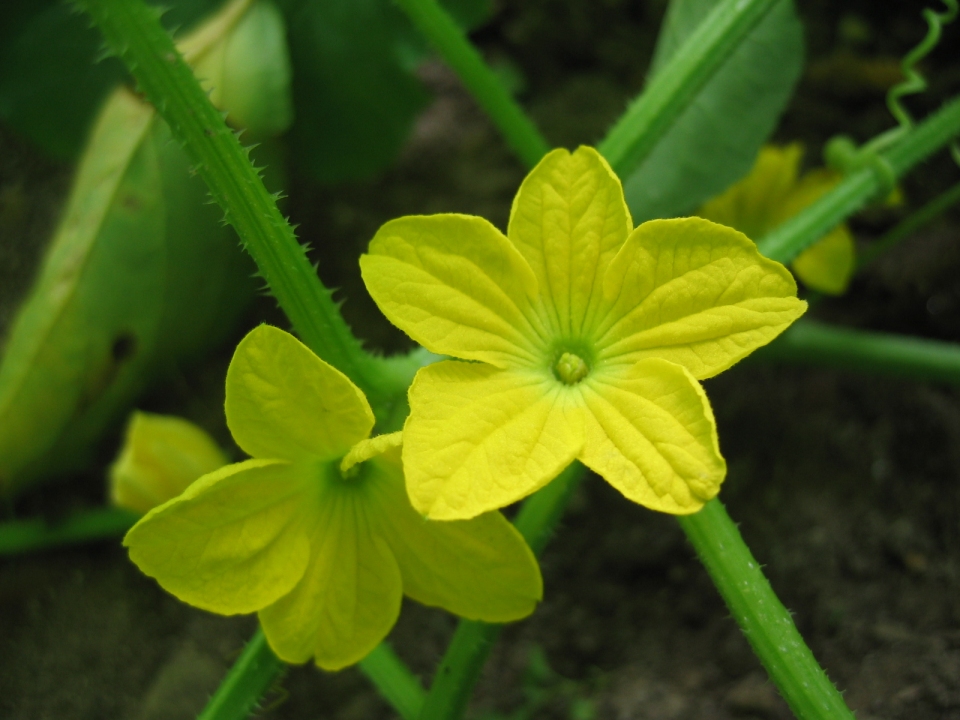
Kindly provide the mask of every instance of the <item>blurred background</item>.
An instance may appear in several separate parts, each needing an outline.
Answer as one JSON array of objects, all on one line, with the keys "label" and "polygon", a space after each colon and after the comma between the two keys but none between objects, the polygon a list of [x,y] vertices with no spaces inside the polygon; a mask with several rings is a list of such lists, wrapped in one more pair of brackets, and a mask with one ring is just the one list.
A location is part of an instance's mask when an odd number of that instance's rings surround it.
[{"label": "blurred background", "polygon": [[[960,391],[954,386],[750,359],[707,383],[730,471],[721,497],[814,652],[861,720],[960,718]],[[382,222],[401,215],[442,212],[481,214],[503,229],[524,169],[460,84],[387,0],[277,0],[289,55],[290,118],[267,117],[259,162],[268,165],[267,183],[289,195],[283,204],[327,286],[338,289],[347,321],[370,348],[392,354],[410,343],[381,317],[361,283],[356,260]],[[531,619],[508,628],[491,658],[471,710],[475,718],[765,719],[790,717],[673,519],[624,502],[607,484],[587,479],[544,555],[545,602]],[[131,565],[117,539],[0,558],[0,716],[14,718],[169,720],[195,717],[255,628],[253,617],[216,617],[181,604]],[[222,420],[223,378],[234,344],[259,321],[289,327],[272,299],[261,292],[231,235],[210,251],[223,261],[187,281],[198,260],[157,240],[165,262],[162,278],[131,276],[131,281],[159,284],[143,297],[164,299],[161,308],[146,304],[103,341],[108,364],[90,376],[106,387],[130,373],[129,387],[101,415],[89,410],[110,393],[79,396],[66,429],[0,498],[0,521],[40,517],[53,521],[105,502],[107,468],[119,451],[126,414],[131,408],[186,417],[207,430],[235,459],[240,457]],[[115,58],[94,64],[100,42],[85,20],[60,3],[12,0],[0,8],[0,352],[10,352],[10,335],[67,209],[71,183],[100,106],[126,75]],[[597,142],[645,83],[665,0],[526,0],[522,3],[461,1],[448,6],[553,144],[568,147]],[[804,167],[820,166],[823,145],[840,132],[862,142],[893,125],[883,95],[900,78],[899,60],[925,33],[920,4],[861,0],[797,0],[806,46],[805,68],[771,141],[804,143]],[[954,206],[861,271],[843,296],[821,299],[810,315],[836,324],[957,342],[960,338],[960,211]],[[390,718],[392,713],[356,669],[329,675],[309,666],[292,668],[268,695],[259,718]],[[858,245],[865,248],[909,214],[960,181],[960,168],[942,151],[899,183],[900,202],[873,205],[848,223]],[[456,623],[451,616],[407,602],[389,642],[427,681]],[[954,24],[921,67],[931,87],[907,103],[918,118],[960,92],[960,24]],[[164,23],[184,32],[219,6],[214,0],[172,0]],[[200,283],[218,288],[190,327],[170,318],[169,307],[199,302],[176,288]],[[135,266],[120,256],[104,266],[121,274]],[[156,136],[156,156],[173,155],[171,140]],[[168,206],[180,191],[158,175]],[[142,337],[127,330],[148,317]],[[88,409],[99,431],[85,434]],[[0,422],[17,423],[16,405]]]}]

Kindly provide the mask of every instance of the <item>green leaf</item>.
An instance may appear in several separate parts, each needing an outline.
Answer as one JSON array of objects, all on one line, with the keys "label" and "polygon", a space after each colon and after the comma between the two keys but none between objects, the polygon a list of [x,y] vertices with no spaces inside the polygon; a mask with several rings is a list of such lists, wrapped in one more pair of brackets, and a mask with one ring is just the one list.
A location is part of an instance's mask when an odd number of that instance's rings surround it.
[{"label": "green leaf", "polygon": [[226,338],[252,295],[251,261],[239,252],[232,232],[220,224],[220,212],[208,203],[203,181],[190,174],[190,163],[152,108],[126,90],[118,90],[103,108],[79,168],[63,219],[52,240],[39,278],[7,335],[0,372],[0,493],[10,493],[31,480],[82,467],[96,438],[156,376],[171,371]]},{"label": "green leaf", "polygon": [[[772,131],[791,94],[803,65],[802,28],[791,1],[785,0],[774,7],[701,90],[643,163],[624,178],[624,193],[636,224],[652,218],[673,217],[687,213],[749,171],[760,147]],[[662,66],[718,0],[673,0],[668,10],[652,66],[653,74]]]},{"label": "green leaf", "polygon": [[[297,148],[296,159],[308,173],[326,184],[365,178],[383,169],[396,157],[408,135],[417,114],[426,106],[430,96],[412,72],[429,51],[423,39],[411,26],[409,20],[388,0],[279,0],[287,21],[290,52],[294,68],[293,81],[295,119],[290,138]],[[445,7],[462,26],[469,29],[482,23],[491,13],[490,0],[446,0]]]},{"label": "green leaf", "polygon": [[297,147],[296,157],[305,170],[320,180],[329,183],[366,177],[380,170],[394,158],[405,140],[416,114],[426,105],[428,94],[404,65],[398,38],[401,18],[398,10],[384,0],[304,0],[298,3],[288,3],[287,20],[291,56],[294,67],[293,88],[295,119],[291,132],[292,143]]},{"label": "green leaf", "polygon": [[[105,97],[126,75],[121,63],[114,58],[107,58],[99,62],[103,45],[101,35],[89,25],[89,21],[64,2],[53,0],[8,0],[0,10],[0,118],[54,157],[63,160],[73,159],[79,154],[94,118]],[[180,0],[164,14],[164,23],[169,28],[178,27],[193,21],[219,4],[219,0]]]}]

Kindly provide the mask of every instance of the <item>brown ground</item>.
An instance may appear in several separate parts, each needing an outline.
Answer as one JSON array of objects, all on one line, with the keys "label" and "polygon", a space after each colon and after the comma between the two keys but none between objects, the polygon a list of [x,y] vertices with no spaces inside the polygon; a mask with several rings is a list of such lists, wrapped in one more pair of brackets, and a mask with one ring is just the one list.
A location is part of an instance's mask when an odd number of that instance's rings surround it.
[{"label": "brown ground", "polygon": [[[746,362],[708,383],[730,472],[721,497],[814,651],[862,720],[943,720],[960,718],[960,389],[941,385]],[[513,719],[574,717],[676,719],[786,719],[787,712],[673,520],[629,504],[595,477],[581,487],[543,561],[547,598],[532,619],[508,628],[478,689],[475,712],[513,713]],[[193,717],[253,630],[251,618],[225,619],[195,611],[167,596],[135,569],[115,542],[0,560],[0,717],[28,720],[174,720]],[[333,191],[295,184],[290,211],[319,252],[324,280],[344,288],[349,319],[374,345],[395,350],[403,339],[381,324],[359,285],[355,256],[382,221],[400,214],[453,210],[484,215],[501,226],[522,171],[442,67],[429,65],[422,74],[441,96],[419,123],[400,166],[378,181]],[[569,144],[596,139],[639,85],[662,4],[592,3],[589,16],[577,2],[532,0],[505,10],[478,36],[494,58],[510,58],[528,81],[526,100],[552,140]],[[852,45],[858,56],[875,59],[903,53],[922,29],[913,8],[864,3],[800,2],[810,28],[811,68],[778,134],[782,140],[804,139],[813,152],[827,136],[842,130],[864,138],[887,122],[878,91],[836,60],[836,49],[850,42],[838,27],[866,26],[866,39]],[[857,280],[848,297],[820,304],[815,314],[830,321],[960,341],[960,214],[931,225]],[[356,670],[330,675],[307,667],[292,669],[269,696],[263,718],[387,718],[393,715]],[[427,679],[454,625],[450,616],[409,603],[391,639],[400,654]],[[225,355],[144,401],[147,408],[214,419]],[[101,501],[102,467],[19,500],[7,514],[57,513]],[[922,167],[903,186],[913,208],[960,178],[957,168],[941,158]],[[24,158],[20,191],[3,178],[0,201],[8,203],[43,185],[40,204],[63,188],[63,170],[35,171],[38,162]],[[960,89],[957,58],[941,48],[927,68],[938,79],[921,109]],[[896,218],[880,213],[857,221],[858,237],[867,242]],[[265,300],[254,319],[277,315]],[[956,47],[956,29],[942,47]],[[104,461],[115,451],[108,441]]]}]

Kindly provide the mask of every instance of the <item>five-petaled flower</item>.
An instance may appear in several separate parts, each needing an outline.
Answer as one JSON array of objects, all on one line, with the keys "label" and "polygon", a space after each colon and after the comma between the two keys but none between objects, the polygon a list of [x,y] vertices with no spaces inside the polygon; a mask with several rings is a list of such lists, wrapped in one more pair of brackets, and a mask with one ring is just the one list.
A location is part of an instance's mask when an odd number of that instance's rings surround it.
[{"label": "five-petaled flower", "polygon": [[195,606],[223,614],[258,612],[267,640],[277,655],[287,662],[304,662],[313,657],[322,668],[337,669],[361,660],[393,627],[399,612],[402,594],[472,619],[501,623],[529,615],[542,595],[542,582],[536,561],[520,534],[497,512],[461,523],[430,522],[414,511],[406,496],[397,446],[400,433],[368,438],[375,421],[365,397],[355,385],[286,332],[262,325],[240,342],[227,373],[225,406],[228,425],[238,445],[254,459],[221,468],[198,479],[179,496],[149,512],[124,538],[133,562],[175,596]]},{"label": "five-petaled flower", "polygon": [[398,218],[381,227],[360,264],[368,290],[388,319],[429,350],[454,357],[420,370],[409,392],[411,412],[404,428],[403,460],[409,496],[415,509],[436,519],[468,518],[511,503],[545,485],[577,458],[634,501],[654,509],[677,514],[693,513],[716,494],[726,473],[711,409],[699,381],[721,372],[776,336],[805,311],[792,276],[782,265],[761,257],[752,241],[738,231],[698,218],[650,221],[634,229],[618,179],[597,151],[583,146],[572,154],[560,149],[549,153],[525,179],[512,206],[507,237],[482,218],[454,214]]}]

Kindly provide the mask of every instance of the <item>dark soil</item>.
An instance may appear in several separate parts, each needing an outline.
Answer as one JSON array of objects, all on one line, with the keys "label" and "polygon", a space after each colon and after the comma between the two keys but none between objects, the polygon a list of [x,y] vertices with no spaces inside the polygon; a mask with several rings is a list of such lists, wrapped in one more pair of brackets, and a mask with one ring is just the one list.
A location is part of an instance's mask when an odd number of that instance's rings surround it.
[{"label": "dark soil", "polygon": [[[747,361],[707,383],[730,472],[721,497],[809,644],[861,720],[960,720],[960,389],[949,386]],[[582,485],[542,561],[546,598],[532,619],[506,628],[477,690],[474,713],[513,713],[512,718],[607,718],[779,720],[790,716],[673,519],[632,505],[594,476]],[[0,559],[0,717],[27,720],[178,720],[194,717],[255,628],[252,618],[220,618],[189,608],[167,595],[129,563],[116,542]],[[398,166],[378,180],[332,191],[294,179],[289,211],[317,252],[324,281],[342,288],[349,320],[371,345],[392,352],[406,340],[381,320],[359,281],[355,259],[381,222],[401,214],[453,211],[483,215],[502,227],[523,171],[450,74],[435,63],[421,71],[439,97],[418,123]],[[525,101],[553,141],[569,145],[597,139],[641,85],[663,2],[529,0],[504,7],[477,37],[489,55],[525,79]],[[876,78],[923,33],[915,3],[800,2],[809,29],[810,67],[776,137],[805,140],[813,164],[826,137],[843,131],[862,140],[889,124]],[[930,225],[861,275],[845,298],[821,302],[811,314],[833,322],[960,342],[960,215],[955,211]],[[309,666],[291,669],[266,698],[260,718],[388,718],[394,715],[356,669],[328,675]],[[450,616],[408,602],[390,641],[427,683],[456,621]],[[904,214],[960,179],[958,168],[939,156],[904,181],[905,209],[868,212],[853,223],[859,240],[866,244]],[[143,401],[144,408],[214,418],[225,354]],[[102,468],[25,496],[8,508],[8,516],[54,513],[102,501]],[[64,187],[63,171],[22,156],[12,164],[25,169],[19,186],[0,185],[0,231],[8,238],[4,207],[30,199],[33,187],[54,188],[36,195],[47,213]],[[954,27],[926,66],[933,88],[912,106],[921,114],[960,89],[959,33]],[[252,316],[283,324],[267,299]],[[43,226],[45,216],[32,205],[20,213]],[[104,464],[115,451],[115,436],[104,443]],[[225,439],[224,427],[208,420],[209,429]]]}]

